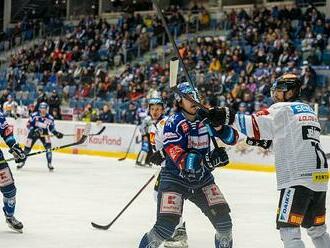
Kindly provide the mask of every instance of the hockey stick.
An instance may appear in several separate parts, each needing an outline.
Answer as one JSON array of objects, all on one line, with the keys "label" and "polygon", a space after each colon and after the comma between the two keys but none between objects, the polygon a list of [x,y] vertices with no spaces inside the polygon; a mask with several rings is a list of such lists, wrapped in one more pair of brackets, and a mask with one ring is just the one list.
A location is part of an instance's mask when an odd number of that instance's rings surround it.
[{"label": "hockey stick", "polygon": [[131,139],[127,150],[125,156],[123,158],[119,158],[118,161],[122,161],[126,159],[130,150],[132,144],[135,136],[136,131],[138,127],[137,124],[135,128]]},{"label": "hockey stick", "polygon": [[[173,37],[170,32],[164,15],[158,4],[157,0],[152,0],[153,3],[161,20],[166,32],[169,39],[176,55],[182,67],[184,74],[190,85],[194,88],[195,88],[191,78],[187,70],[183,60],[181,56],[180,55],[178,48],[175,42]],[[176,77],[175,80],[175,85],[171,85],[171,81],[170,84],[170,88],[176,92],[181,96],[185,98],[206,111],[208,111],[208,108],[207,108],[199,102],[197,101],[187,94],[181,93],[180,94],[178,90],[176,90]]]},{"label": "hockey stick", "polygon": [[113,224],[123,213],[131,204],[142,192],[150,183],[155,177],[157,175],[153,174],[149,179],[143,186],[136,194],[128,203],[119,213],[109,224],[105,225],[100,225],[93,222],[91,222],[91,225],[95,228],[104,230],[108,230]]},{"label": "hockey stick", "polygon": [[[176,86],[177,86],[177,74],[179,63],[179,62],[180,61],[184,74],[189,83],[192,88],[195,88],[192,80],[190,76],[183,60],[180,54],[176,44],[170,32],[164,15],[158,4],[157,0],[152,0],[153,3],[161,20],[166,32],[169,39],[176,55],[179,60],[176,59],[170,61],[170,89],[174,90],[176,92],[182,97],[183,97],[199,107],[205,111],[209,112],[209,109],[207,108],[198,101],[192,98],[189,94],[185,94],[179,91]],[[219,147],[213,132],[209,124],[206,124],[210,137],[215,148],[219,148]],[[174,71],[172,77],[171,74],[171,69]]]},{"label": "hockey stick", "polygon": [[[64,145],[56,147],[53,147],[49,149],[46,149],[39,151],[27,154],[26,157],[28,157],[44,153],[51,151],[59,150],[65,148],[74,146],[82,144],[87,140],[90,130],[91,127],[90,124],[87,124],[85,128],[84,132],[82,136],[78,141]],[[15,160],[14,156],[13,158],[12,158],[1,160],[0,159],[0,164],[7,163],[7,162]]]},{"label": "hockey stick", "polygon": [[[104,131],[106,127],[104,125],[97,133],[93,133],[88,135],[89,136],[95,136],[100,135]],[[77,135],[75,134],[63,134],[64,137],[75,136]],[[50,135],[41,135],[41,137],[53,137],[56,135],[52,134]]]}]

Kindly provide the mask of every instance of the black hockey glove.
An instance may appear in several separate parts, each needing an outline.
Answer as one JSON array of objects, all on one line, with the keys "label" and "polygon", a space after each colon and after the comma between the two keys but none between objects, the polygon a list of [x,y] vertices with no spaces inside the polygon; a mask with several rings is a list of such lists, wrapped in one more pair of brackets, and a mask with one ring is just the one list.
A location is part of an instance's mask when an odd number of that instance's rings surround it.
[{"label": "black hockey glove", "polygon": [[63,133],[56,131],[53,132],[53,133],[58,139],[62,139],[63,137]]},{"label": "black hockey glove", "polygon": [[26,157],[25,153],[24,152],[16,142],[9,150],[9,154],[10,153],[14,156],[16,164],[17,163],[19,163],[24,161]]},{"label": "black hockey glove", "polygon": [[184,169],[180,171],[180,176],[190,182],[194,182],[199,181],[203,178],[205,173],[205,169],[204,166],[201,166],[202,161],[201,156],[197,151],[190,151],[188,154],[187,158],[185,160],[185,165]]},{"label": "black hockey glove", "polygon": [[247,137],[246,141],[246,145],[247,144],[251,146],[258,146],[263,148],[264,149],[269,149],[270,145],[271,147],[272,141],[273,140],[258,140],[251,138]]},{"label": "black hockey glove", "polygon": [[150,159],[149,158],[150,163],[160,166],[161,164],[165,159],[165,154],[163,149],[162,149],[160,150],[159,150],[151,154]]},{"label": "black hockey glove", "polygon": [[36,128],[32,130],[32,134],[31,134],[33,139],[37,139],[41,137],[43,134],[43,130],[40,128]]},{"label": "black hockey glove", "polygon": [[224,147],[219,147],[221,148],[216,148],[206,154],[204,158],[204,164],[207,168],[212,170],[213,169],[217,167],[221,167],[226,166],[229,162],[229,158],[226,152]]},{"label": "black hockey glove", "polygon": [[210,124],[214,127],[216,127],[224,125],[232,125],[235,120],[235,112],[233,109],[226,107],[213,107],[215,108],[210,108],[208,115],[208,120],[209,118]]}]

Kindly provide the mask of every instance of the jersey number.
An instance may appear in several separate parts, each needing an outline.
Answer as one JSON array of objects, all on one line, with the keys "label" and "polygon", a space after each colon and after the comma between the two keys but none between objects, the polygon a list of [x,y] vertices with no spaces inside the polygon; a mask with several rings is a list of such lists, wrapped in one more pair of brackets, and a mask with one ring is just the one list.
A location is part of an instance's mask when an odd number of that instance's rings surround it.
[{"label": "jersey number", "polygon": [[320,169],[321,169],[322,165],[322,161],[321,157],[322,157],[324,162],[323,163],[324,168],[328,168],[328,165],[327,160],[325,154],[321,148],[320,147],[318,142],[311,142],[312,146],[315,148],[315,152],[317,157],[317,167],[315,168]]}]

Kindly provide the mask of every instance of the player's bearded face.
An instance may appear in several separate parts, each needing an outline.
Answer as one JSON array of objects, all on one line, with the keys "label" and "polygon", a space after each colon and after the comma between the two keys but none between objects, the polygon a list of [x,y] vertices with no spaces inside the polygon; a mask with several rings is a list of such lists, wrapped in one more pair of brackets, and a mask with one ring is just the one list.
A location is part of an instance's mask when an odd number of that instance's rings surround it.
[{"label": "player's bearded face", "polygon": [[181,103],[180,103],[182,108],[188,113],[191,115],[196,115],[198,109],[196,104],[193,103],[188,100],[187,100],[184,98],[183,97]]},{"label": "player's bearded face", "polygon": [[160,105],[151,105],[149,110],[150,112],[150,114],[153,120],[155,120],[159,119],[163,112],[163,107]]}]

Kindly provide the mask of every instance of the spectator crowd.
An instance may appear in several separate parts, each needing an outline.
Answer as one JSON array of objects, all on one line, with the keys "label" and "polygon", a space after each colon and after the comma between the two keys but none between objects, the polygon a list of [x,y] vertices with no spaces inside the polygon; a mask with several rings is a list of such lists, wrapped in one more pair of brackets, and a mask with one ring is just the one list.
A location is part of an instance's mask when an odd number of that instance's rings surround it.
[{"label": "spectator crowd", "polygon": [[[156,15],[141,16],[140,14],[128,13],[119,18],[117,24],[109,24],[107,20],[90,17],[83,18],[76,27],[67,30],[66,35],[53,39],[46,39],[40,44],[12,55],[9,68],[0,78],[0,86],[3,90],[1,104],[3,109],[17,109],[4,104],[8,101],[10,106],[31,106],[25,111],[32,111],[40,99],[48,102],[52,113],[57,119],[61,118],[61,107],[66,105],[75,109],[80,119],[93,121],[139,123],[147,112],[146,99],[159,94],[167,101],[167,113],[173,111],[173,97],[168,87],[169,71],[168,64],[163,65],[155,59],[148,61],[130,64],[125,62],[131,58],[140,56],[150,49],[162,44],[164,29]],[[207,105],[230,105],[238,111],[253,113],[272,104],[270,93],[270,87],[275,78],[287,71],[299,74],[303,81],[302,100],[312,103],[319,103],[321,110],[329,112],[330,91],[327,82],[327,78],[318,74],[316,68],[329,63],[328,41],[330,34],[330,21],[312,5],[304,11],[297,7],[276,6],[271,9],[263,8],[255,8],[249,12],[243,9],[226,12],[215,23],[218,30],[226,30],[225,35],[211,36],[202,36],[182,42],[179,47],[179,51],[200,92],[203,102]],[[179,35],[185,31],[184,25],[192,25],[197,22],[202,29],[214,25],[207,10],[195,4],[186,15],[180,8],[172,6],[166,11],[170,29],[173,34]],[[122,65],[123,71],[114,75],[107,72],[112,68],[117,68]]]}]

